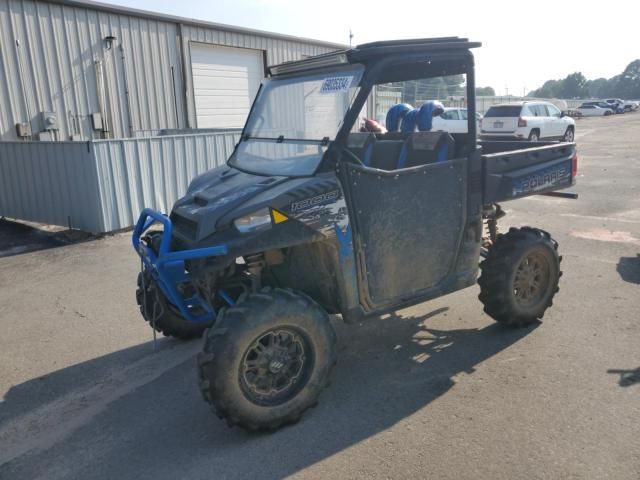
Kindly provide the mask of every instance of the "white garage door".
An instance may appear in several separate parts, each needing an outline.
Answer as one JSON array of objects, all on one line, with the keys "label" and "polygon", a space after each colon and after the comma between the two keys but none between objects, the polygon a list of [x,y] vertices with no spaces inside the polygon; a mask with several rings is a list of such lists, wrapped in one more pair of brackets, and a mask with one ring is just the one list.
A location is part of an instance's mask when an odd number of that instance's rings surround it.
[{"label": "white garage door", "polygon": [[243,127],[251,105],[264,75],[263,58],[263,52],[259,50],[236,48],[199,44],[193,43],[191,47],[191,56],[197,123],[197,128],[239,128]]}]

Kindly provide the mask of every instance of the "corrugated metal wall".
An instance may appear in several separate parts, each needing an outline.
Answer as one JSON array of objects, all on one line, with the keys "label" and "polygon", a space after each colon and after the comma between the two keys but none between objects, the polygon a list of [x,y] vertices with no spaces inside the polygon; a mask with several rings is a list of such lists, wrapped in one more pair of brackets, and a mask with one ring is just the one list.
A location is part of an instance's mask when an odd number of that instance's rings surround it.
[{"label": "corrugated metal wall", "polygon": [[239,139],[239,132],[230,132],[101,141],[41,143],[35,142],[0,142],[0,216],[64,226],[97,233],[113,231],[133,226],[143,208],[149,207],[169,213],[175,201],[185,193],[189,183],[196,176],[224,163],[232,152],[235,144]]},{"label": "corrugated metal wall", "polygon": [[102,210],[104,220],[103,231],[113,231],[133,225],[144,207],[148,207],[168,213],[177,199],[184,195],[189,183],[194,177],[226,162],[239,138],[239,133],[219,133],[215,134],[202,134],[93,142]]},{"label": "corrugated metal wall", "polygon": [[66,226],[94,232],[102,231],[102,220],[100,198],[96,193],[99,189],[98,180],[93,154],[88,143],[72,142],[41,143],[31,142],[0,142],[0,216],[4,216],[43,223]]},{"label": "corrugated metal wall", "polygon": [[[0,140],[16,139],[14,124],[18,122],[31,122],[33,134],[42,130],[40,111],[56,111],[59,124],[58,140],[67,140],[72,133],[79,133],[83,139],[100,138],[100,132],[93,132],[89,114],[100,111],[98,72],[103,70],[107,119],[111,125],[111,138],[130,136],[129,115],[132,130],[143,130],[179,127],[174,106],[171,70],[173,65],[178,90],[181,86],[179,51],[176,40],[177,28],[174,24],[52,3],[26,0],[0,0],[0,60],[3,66],[0,76],[0,90],[3,100],[0,110]],[[118,38],[108,50],[104,38],[110,35]],[[183,101],[178,95],[178,112],[184,111]],[[125,77],[131,101],[127,102]]]},{"label": "corrugated metal wall", "polygon": [[[111,131],[108,138],[144,136],[162,129],[196,127],[189,48],[192,41],[265,50],[268,65],[331,51],[332,47],[298,41],[195,25],[182,25],[170,19],[146,18],[140,13],[119,12],[112,8],[29,0],[0,0],[0,134],[0,141],[16,140],[15,123],[31,122],[33,134],[43,130],[40,111],[56,111],[59,124],[57,140],[67,140],[76,132],[83,140],[103,138],[103,134],[93,130],[89,114],[100,111],[100,71],[103,71],[105,110]],[[104,39],[109,35],[117,37],[110,50]]]}]

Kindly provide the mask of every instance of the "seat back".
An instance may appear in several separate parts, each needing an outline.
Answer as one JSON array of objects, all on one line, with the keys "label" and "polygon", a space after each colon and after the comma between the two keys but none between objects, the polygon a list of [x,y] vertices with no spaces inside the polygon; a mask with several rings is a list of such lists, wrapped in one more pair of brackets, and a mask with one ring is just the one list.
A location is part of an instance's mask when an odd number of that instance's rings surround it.
[{"label": "seat back", "polygon": [[364,165],[369,166],[371,165],[372,156],[374,148],[374,144],[376,143],[376,137],[374,133],[358,132],[350,133],[347,139],[347,147],[353,154],[357,156]]},{"label": "seat back", "polygon": [[403,146],[399,155],[396,168],[399,169],[445,161],[452,159],[455,155],[455,142],[449,133],[440,131],[432,132],[417,132],[409,136]]},{"label": "seat back", "polygon": [[395,169],[398,162],[398,158],[405,142],[394,140],[380,140],[375,143],[370,166],[374,168],[391,171]]}]

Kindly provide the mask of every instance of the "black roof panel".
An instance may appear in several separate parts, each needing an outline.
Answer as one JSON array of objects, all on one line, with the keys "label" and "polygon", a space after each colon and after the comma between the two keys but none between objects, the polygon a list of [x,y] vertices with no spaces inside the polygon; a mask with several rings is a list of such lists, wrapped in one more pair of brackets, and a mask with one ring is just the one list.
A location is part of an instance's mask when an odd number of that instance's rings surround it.
[{"label": "black roof panel", "polygon": [[349,50],[339,50],[321,55],[297,61],[287,62],[269,68],[270,72],[275,75],[298,72],[315,69],[333,64],[357,63],[397,55],[414,54],[440,52],[467,51],[472,48],[481,47],[481,42],[470,42],[467,38],[453,37],[439,37],[437,38],[407,39],[400,40],[380,41],[363,44]]}]

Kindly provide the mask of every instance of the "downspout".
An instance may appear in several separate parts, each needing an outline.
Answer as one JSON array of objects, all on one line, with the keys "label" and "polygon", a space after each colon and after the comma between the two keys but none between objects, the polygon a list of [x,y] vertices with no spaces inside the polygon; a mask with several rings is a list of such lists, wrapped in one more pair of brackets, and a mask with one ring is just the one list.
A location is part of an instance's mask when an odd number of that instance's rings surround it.
[{"label": "downspout", "polygon": [[188,85],[187,80],[188,76],[186,59],[184,46],[183,25],[178,22],[177,27],[180,55],[179,59],[181,63],[182,80],[183,90],[183,110],[186,128],[190,129],[192,128],[188,105]]},{"label": "downspout", "polygon": [[109,129],[108,119],[106,113],[106,95],[104,81],[103,60],[95,60],[95,69],[97,86],[98,94],[98,98],[99,108],[102,119],[102,128],[103,138],[107,138],[107,133]]},{"label": "downspout", "polygon": [[170,67],[171,69],[172,91],[173,95],[174,107],[176,126],[177,129],[179,129],[180,125],[178,109],[177,96],[175,78],[175,69],[173,65]]},{"label": "downspout", "polygon": [[25,86],[22,53],[20,46],[20,41],[16,38],[15,43],[17,52],[18,65],[20,81],[24,104],[27,117],[30,127],[31,133],[30,131],[29,139],[32,140],[34,132],[32,121],[31,113]]},{"label": "downspout", "polygon": [[127,67],[126,60],[124,50],[122,43],[120,43],[119,46],[123,68],[123,78],[126,98],[127,110],[128,125],[129,137],[133,137],[134,128],[132,114],[130,94],[129,86],[128,82]]}]

